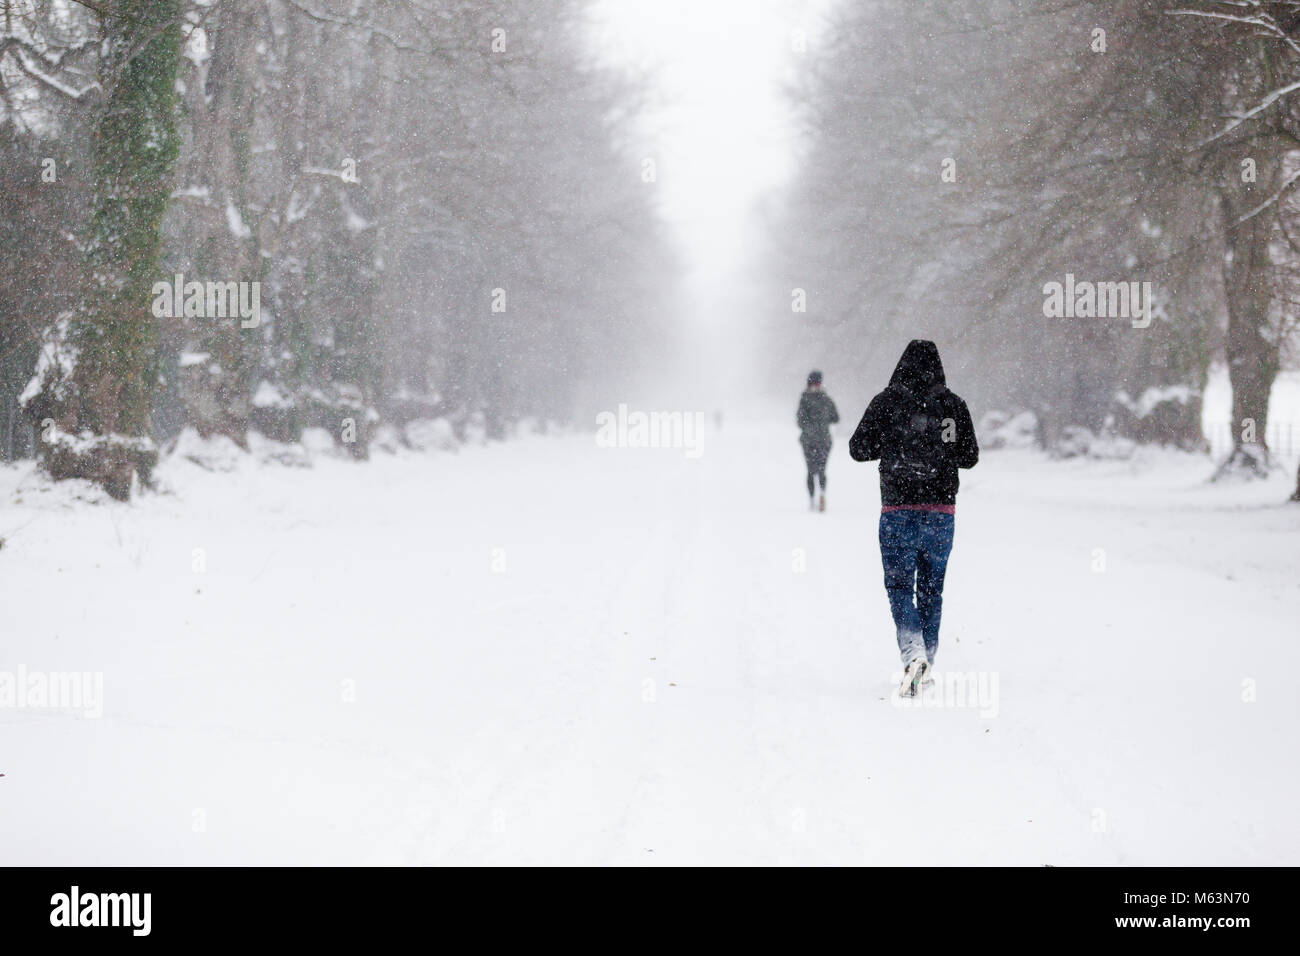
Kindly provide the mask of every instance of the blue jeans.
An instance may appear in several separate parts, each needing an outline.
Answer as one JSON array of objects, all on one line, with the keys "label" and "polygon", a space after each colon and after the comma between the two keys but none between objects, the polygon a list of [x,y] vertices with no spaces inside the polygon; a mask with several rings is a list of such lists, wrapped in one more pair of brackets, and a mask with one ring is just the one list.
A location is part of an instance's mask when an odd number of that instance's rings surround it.
[{"label": "blue jeans", "polygon": [[954,537],[955,517],[949,514],[914,510],[898,510],[881,513],[879,532],[885,586],[897,632],[897,639],[902,660],[905,664],[923,652],[932,666],[937,649],[942,606],[942,592],[946,568]]}]

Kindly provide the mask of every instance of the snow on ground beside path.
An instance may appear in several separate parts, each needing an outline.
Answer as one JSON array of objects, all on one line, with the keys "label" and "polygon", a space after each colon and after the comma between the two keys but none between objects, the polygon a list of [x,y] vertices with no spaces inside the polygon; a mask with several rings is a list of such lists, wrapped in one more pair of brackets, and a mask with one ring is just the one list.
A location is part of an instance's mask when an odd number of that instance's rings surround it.
[{"label": "snow on ground beside path", "polygon": [[875,541],[878,500],[874,466],[851,462],[841,435],[830,460],[830,511],[807,512],[798,447],[791,428],[727,425],[694,461],[674,449],[597,449],[591,436],[537,437],[439,455],[379,455],[367,465],[322,458],[310,470],[231,459],[228,473],[172,457],[159,470],[168,491],[124,506],[12,467],[0,468],[0,592],[5,610],[0,671],[103,671],[103,717],[0,707],[0,858],[11,864],[467,863],[758,864],[1293,864],[1300,862],[1294,795],[1300,775],[1289,745],[1300,725],[1300,702],[1287,677],[1296,672],[1300,506],[1283,505],[1290,483],[1208,487],[1209,460],[1148,453],[1140,463],[1052,462],[1028,453],[993,453],[963,477],[938,670],[997,692],[977,706],[900,707],[890,698],[897,659]]}]

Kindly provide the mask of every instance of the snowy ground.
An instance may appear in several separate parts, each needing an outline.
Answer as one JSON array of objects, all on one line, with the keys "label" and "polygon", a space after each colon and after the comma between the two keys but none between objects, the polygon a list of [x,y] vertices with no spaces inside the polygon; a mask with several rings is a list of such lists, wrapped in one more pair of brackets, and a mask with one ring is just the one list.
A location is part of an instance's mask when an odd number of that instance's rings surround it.
[{"label": "snowy ground", "polygon": [[1052,463],[1030,453],[991,453],[963,482],[938,669],[984,690],[982,702],[942,692],[925,708],[903,708],[890,696],[897,660],[875,545],[876,469],[850,461],[841,435],[830,462],[831,508],[824,516],[804,510],[800,455],[791,428],[727,426],[694,461],[680,451],[596,448],[591,436],[538,437],[451,454],[382,456],[365,465],[325,459],[309,470],[247,463],[226,474],[173,458],[160,471],[172,493],[92,506],[18,468],[0,468],[0,590],[4,619],[1,671],[103,671],[103,717],[29,708],[0,709],[0,856],[8,864],[301,863],[1300,864],[1294,741],[1300,725],[1297,546],[1300,506],[1286,506],[1287,475],[1266,486],[1205,487],[1208,460],[1154,454],[1140,464]]}]

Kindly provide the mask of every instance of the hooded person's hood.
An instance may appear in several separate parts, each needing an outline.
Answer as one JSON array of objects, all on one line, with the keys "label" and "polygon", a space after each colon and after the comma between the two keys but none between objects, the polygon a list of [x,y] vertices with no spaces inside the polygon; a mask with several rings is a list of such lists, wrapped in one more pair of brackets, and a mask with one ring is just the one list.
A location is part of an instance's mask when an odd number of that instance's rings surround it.
[{"label": "hooded person's hood", "polygon": [[935,385],[946,386],[945,375],[937,348],[933,341],[925,340],[912,340],[905,349],[894,371],[890,381],[890,386],[901,386],[915,393],[921,394],[931,390]]}]

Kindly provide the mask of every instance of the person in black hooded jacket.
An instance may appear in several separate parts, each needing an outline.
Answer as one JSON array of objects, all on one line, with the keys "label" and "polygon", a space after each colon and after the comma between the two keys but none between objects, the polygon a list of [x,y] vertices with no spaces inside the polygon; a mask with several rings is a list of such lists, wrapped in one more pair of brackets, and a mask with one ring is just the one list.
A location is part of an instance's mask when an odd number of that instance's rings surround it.
[{"label": "person in black hooded jacket", "polygon": [[905,671],[903,693],[912,697],[924,682],[937,652],[943,585],[955,528],[955,500],[959,485],[958,469],[975,467],[980,453],[968,406],[948,388],[937,347],[929,340],[912,340],[905,349],[887,387],[872,400],[848,444],[852,459],[860,461],[878,460],[882,509],[879,532],[884,579]]}]

